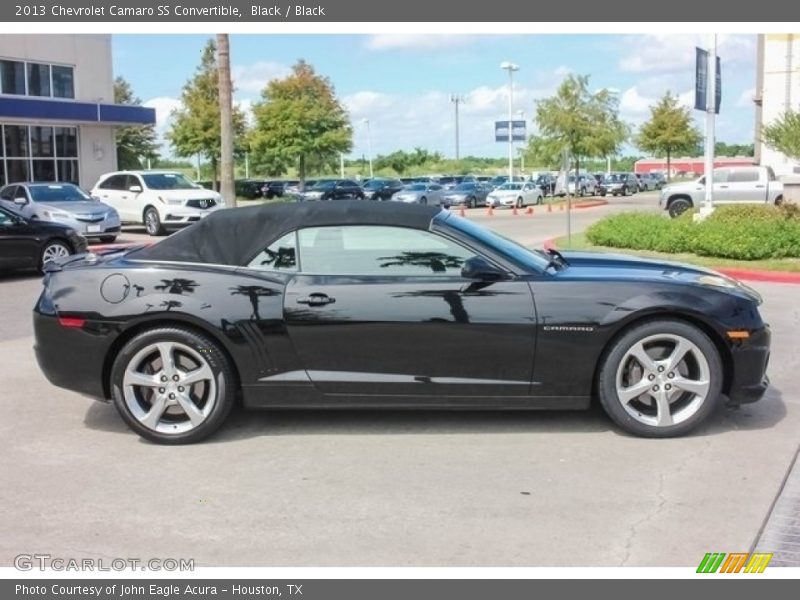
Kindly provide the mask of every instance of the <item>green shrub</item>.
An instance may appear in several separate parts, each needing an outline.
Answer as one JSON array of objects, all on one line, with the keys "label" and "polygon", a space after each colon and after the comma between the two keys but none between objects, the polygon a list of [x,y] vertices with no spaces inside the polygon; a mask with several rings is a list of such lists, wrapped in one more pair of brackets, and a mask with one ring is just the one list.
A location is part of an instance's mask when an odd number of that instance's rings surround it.
[{"label": "green shrub", "polygon": [[661,215],[650,213],[624,213],[610,216],[592,225],[587,231],[587,237],[594,245],[672,253],[691,252],[699,255],[744,260],[772,258],[800,257],[800,211],[796,205],[786,204],[778,208],[765,205],[720,206],[707,218],[700,222],[694,222],[691,214],[687,213],[676,219],[668,219]]}]

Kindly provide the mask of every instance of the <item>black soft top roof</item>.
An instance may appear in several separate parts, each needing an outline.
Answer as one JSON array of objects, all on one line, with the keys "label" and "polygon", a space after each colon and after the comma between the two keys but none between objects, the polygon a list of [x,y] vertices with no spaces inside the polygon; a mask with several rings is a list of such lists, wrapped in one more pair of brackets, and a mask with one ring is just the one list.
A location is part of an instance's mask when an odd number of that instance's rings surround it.
[{"label": "black soft top roof", "polygon": [[391,202],[355,200],[264,204],[251,207],[215,211],[204,219],[154,245],[130,252],[128,257],[135,260],[171,261],[231,265],[243,265],[269,244],[287,233],[300,228],[345,225],[388,225],[428,230],[432,220],[442,209],[437,207]]}]

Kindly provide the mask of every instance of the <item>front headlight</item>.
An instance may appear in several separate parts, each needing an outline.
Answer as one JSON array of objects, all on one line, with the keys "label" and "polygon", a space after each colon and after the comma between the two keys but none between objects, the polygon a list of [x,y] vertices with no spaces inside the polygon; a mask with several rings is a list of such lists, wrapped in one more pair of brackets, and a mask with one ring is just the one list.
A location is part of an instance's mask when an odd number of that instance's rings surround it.
[{"label": "front headlight", "polygon": [[72,216],[68,213],[61,211],[48,210],[44,210],[40,213],[45,219],[52,220],[59,219],[72,218]]}]

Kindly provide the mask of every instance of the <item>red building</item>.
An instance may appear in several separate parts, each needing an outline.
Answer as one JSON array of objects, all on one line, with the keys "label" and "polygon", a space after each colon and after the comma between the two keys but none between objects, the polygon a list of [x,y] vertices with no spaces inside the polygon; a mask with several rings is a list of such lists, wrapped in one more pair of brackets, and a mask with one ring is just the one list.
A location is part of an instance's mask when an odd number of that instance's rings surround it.
[{"label": "red building", "polygon": [[[677,158],[672,158],[670,163],[671,175],[695,175],[699,177],[704,174],[705,161],[703,157],[679,157]],[[646,158],[636,161],[634,168],[634,172],[639,173],[661,172],[666,173],[667,169],[667,163],[665,158]],[[751,166],[757,164],[753,157],[715,157],[714,164],[715,168],[735,166]]]}]

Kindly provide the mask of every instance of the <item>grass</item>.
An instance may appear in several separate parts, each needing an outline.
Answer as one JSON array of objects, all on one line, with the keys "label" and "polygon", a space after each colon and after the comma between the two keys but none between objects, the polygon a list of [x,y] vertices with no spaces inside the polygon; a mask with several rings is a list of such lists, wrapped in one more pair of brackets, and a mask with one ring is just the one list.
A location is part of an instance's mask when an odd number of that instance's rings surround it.
[{"label": "grass", "polygon": [[643,257],[660,259],[693,264],[713,268],[735,268],[757,270],[795,272],[800,272],[800,259],[792,258],[756,260],[749,261],[699,256],[691,253],[665,253],[650,251],[624,249],[593,245],[582,232],[571,236],[571,243],[568,245],[566,236],[554,239],[554,243],[558,249],[567,250],[583,250],[603,252],[624,253]]}]

